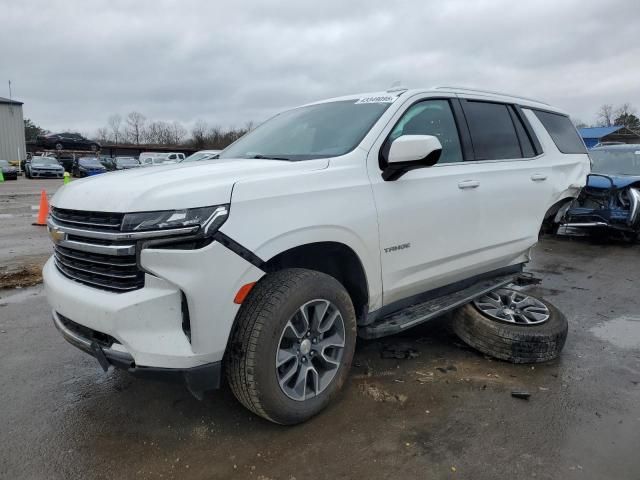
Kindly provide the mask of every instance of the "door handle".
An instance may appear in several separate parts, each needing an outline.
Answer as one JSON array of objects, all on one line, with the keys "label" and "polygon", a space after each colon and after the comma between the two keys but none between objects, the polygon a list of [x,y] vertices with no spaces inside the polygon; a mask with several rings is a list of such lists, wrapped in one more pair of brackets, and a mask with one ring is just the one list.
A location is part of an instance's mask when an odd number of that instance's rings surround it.
[{"label": "door handle", "polygon": [[463,189],[474,189],[478,187],[479,187],[480,183],[479,181],[473,180],[465,180],[467,181],[462,181],[458,183],[458,188]]},{"label": "door handle", "polygon": [[547,178],[547,176],[543,174],[534,174],[531,176],[531,180],[535,182],[545,181]]}]

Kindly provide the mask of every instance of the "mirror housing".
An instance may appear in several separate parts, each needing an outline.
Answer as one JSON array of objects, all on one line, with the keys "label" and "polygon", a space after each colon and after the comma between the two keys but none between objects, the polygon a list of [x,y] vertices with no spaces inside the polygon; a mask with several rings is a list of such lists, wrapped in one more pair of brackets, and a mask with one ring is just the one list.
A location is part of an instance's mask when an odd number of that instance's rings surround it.
[{"label": "mirror housing", "polygon": [[387,161],[387,166],[383,171],[382,176],[385,181],[390,181],[398,179],[407,172],[414,169],[433,166],[438,162],[442,151],[442,146],[439,140],[436,136],[428,135],[402,135],[393,141],[390,146]]}]

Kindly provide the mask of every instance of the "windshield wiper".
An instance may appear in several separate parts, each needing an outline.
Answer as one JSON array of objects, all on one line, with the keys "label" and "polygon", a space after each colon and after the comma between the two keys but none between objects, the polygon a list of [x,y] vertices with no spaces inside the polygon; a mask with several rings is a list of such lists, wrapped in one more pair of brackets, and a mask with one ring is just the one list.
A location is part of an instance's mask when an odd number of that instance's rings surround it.
[{"label": "windshield wiper", "polygon": [[276,160],[291,161],[291,158],[272,156],[264,155],[260,154],[256,154],[249,157],[249,158],[254,159],[263,159]]}]

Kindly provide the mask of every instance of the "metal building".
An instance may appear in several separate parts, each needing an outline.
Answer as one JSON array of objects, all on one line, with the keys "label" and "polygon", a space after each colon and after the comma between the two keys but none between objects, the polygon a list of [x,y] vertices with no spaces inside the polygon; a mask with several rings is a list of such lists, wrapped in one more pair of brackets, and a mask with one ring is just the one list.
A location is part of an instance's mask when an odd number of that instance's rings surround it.
[{"label": "metal building", "polygon": [[627,143],[640,143],[640,135],[637,133],[623,126],[613,126],[609,127],[592,127],[579,129],[579,132],[583,139],[587,148],[592,148],[598,144],[606,142]]},{"label": "metal building", "polygon": [[21,160],[26,158],[26,154],[25,133],[22,107],[23,103],[5,98],[0,97],[0,159],[12,161],[13,160]]}]

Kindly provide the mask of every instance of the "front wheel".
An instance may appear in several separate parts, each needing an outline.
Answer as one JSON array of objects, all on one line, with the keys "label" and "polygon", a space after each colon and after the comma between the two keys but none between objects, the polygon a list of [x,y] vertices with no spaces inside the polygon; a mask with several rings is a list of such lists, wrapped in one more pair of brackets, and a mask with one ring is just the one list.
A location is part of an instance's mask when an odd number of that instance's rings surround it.
[{"label": "front wheel", "polygon": [[300,423],[314,416],[326,407],[341,389],[347,377],[355,349],[356,335],[356,320],[353,305],[345,288],[333,277],[316,271],[301,269],[286,269],[266,275],[252,290],[239,311],[227,354],[226,373],[231,389],[238,400],[251,411],[273,422],[287,425]]}]

